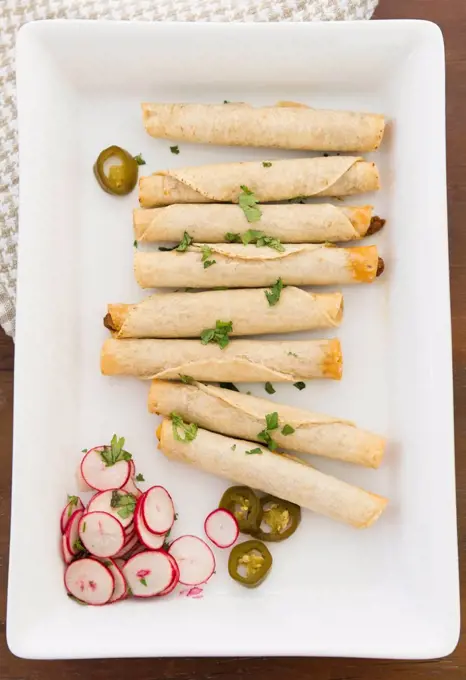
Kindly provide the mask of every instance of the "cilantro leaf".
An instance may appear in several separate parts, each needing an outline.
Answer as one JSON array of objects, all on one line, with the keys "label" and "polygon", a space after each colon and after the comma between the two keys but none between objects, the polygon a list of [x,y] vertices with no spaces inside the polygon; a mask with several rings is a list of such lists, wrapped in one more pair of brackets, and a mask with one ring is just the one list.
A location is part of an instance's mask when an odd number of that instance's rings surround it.
[{"label": "cilantro leaf", "polygon": [[193,240],[193,239],[185,230],[183,237],[181,241],[175,249],[180,252],[185,252],[190,245],[192,244]]},{"label": "cilantro leaf", "polygon": [[239,233],[234,233],[228,232],[225,234],[225,238],[226,242],[233,243],[241,243],[241,237]]},{"label": "cilantro leaf", "polygon": [[245,451],[246,456],[247,455],[257,454],[261,454],[263,453],[261,448],[258,447],[253,449]]},{"label": "cilantro leaf", "polygon": [[86,448],[85,448],[80,451],[83,453],[87,453],[88,449]]},{"label": "cilantro leaf", "polygon": [[234,451],[236,450],[236,444],[235,444],[231,446],[231,450]]},{"label": "cilantro leaf", "polygon": [[138,247],[138,242],[139,241],[135,240],[133,242],[133,247],[137,249]]},{"label": "cilantro leaf", "polygon": [[146,163],[146,162],[143,158],[141,153],[134,157],[134,159],[138,166],[145,165]]},{"label": "cilantro leaf", "polygon": [[158,249],[159,251],[164,252],[169,252],[174,250],[177,249],[178,246],[176,245],[174,246],[169,246],[171,247],[163,246],[159,246]]},{"label": "cilantro leaf", "polygon": [[195,381],[194,380],[191,376],[182,374],[179,374],[180,379],[182,383],[187,384],[191,384]]},{"label": "cilantro leaf", "polygon": [[132,459],[132,455],[123,449],[125,438],[118,438],[115,433],[112,438],[110,446],[105,446],[100,452],[101,457],[107,467],[111,466],[122,460],[128,461]]},{"label": "cilantro leaf", "polygon": [[242,194],[241,192],[238,199],[240,208],[242,209],[248,222],[252,223],[260,220],[262,213],[260,209],[257,204],[257,200],[253,192],[248,189],[245,185],[241,185]]},{"label": "cilantro leaf", "polygon": [[68,495],[68,506],[69,504],[67,515],[70,518],[73,511],[73,508],[77,506],[79,500],[80,500],[78,496],[72,495]]},{"label": "cilantro leaf", "polygon": [[189,424],[185,422],[181,416],[175,412],[173,412],[169,415],[172,421],[172,425],[173,435],[176,440],[182,442],[188,442],[192,441],[196,438],[197,434],[198,428],[197,424],[193,423]]},{"label": "cilantro leaf", "polygon": [[272,163],[270,162],[264,162],[263,160],[262,165],[264,168],[268,168],[272,166]]},{"label": "cilantro leaf", "polygon": [[241,237],[241,239],[244,245],[247,245],[251,243],[255,243],[257,247],[269,247],[278,251],[279,252],[285,252],[285,247],[281,243],[279,239],[268,236],[262,231],[252,229],[245,232]]},{"label": "cilantro leaf", "polygon": [[274,394],[276,391],[273,386],[270,382],[266,382],[265,385],[265,391],[269,394]]},{"label": "cilantro leaf", "polygon": [[172,145],[174,146],[170,146],[170,150],[173,154],[178,155],[180,153],[179,146],[177,145]]},{"label": "cilantro leaf", "polygon": [[73,546],[73,550],[75,550],[77,552],[82,552],[86,550],[85,546],[82,543],[79,537],[74,541]]},{"label": "cilantro leaf", "polygon": [[200,333],[201,343],[205,345],[211,342],[216,343],[223,349],[230,343],[229,333],[234,329],[231,321],[225,322],[217,319],[216,323],[216,327],[212,329],[206,329]]},{"label": "cilantro leaf", "polygon": [[306,388],[306,384],[304,382],[300,381],[293,384],[297,389],[301,391],[302,390]]},{"label": "cilantro leaf", "polygon": [[278,412],[272,412],[274,413],[266,414],[266,420],[267,430],[271,430],[276,429],[279,427],[278,420]]},{"label": "cilantro leaf", "polygon": [[239,392],[240,390],[231,382],[220,382],[219,385],[221,388],[226,389],[233,391]]},{"label": "cilantro leaf", "polygon": [[136,481],[140,482],[144,482],[145,480],[143,474],[139,473],[136,476]]},{"label": "cilantro leaf", "polygon": [[281,294],[283,287],[283,282],[281,278],[278,278],[269,291],[265,291],[265,295],[267,299],[270,306],[275,306],[279,302]]},{"label": "cilantro leaf", "polygon": [[295,430],[291,425],[287,424],[285,424],[281,431],[282,434],[286,436],[294,433],[295,431]]},{"label": "cilantro leaf", "polygon": [[123,494],[117,490],[113,490],[111,498],[110,505],[113,508],[121,508],[116,512],[122,519],[126,519],[133,514],[136,506],[136,499],[134,495],[129,493],[127,494]]},{"label": "cilantro leaf", "polygon": [[204,268],[205,269],[217,263],[215,259],[211,260],[207,259],[212,255],[212,250],[209,246],[205,245],[201,245],[202,257],[202,261]]},{"label": "cilantro leaf", "polygon": [[139,580],[141,584],[147,587],[147,582],[145,578],[140,578]]},{"label": "cilantro leaf", "polygon": [[224,100],[223,103],[225,104],[227,104],[232,103],[228,100]]}]

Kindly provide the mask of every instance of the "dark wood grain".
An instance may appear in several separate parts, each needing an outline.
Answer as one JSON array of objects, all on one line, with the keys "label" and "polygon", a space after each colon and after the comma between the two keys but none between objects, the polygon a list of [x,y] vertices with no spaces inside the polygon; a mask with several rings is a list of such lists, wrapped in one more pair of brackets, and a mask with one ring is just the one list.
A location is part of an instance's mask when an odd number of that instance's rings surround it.
[{"label": "dark wood grain", "polygon": [[[241,677],[259,680],[387,680],[399,677],[405,680],[464,680],[466,676],[466,636],[462,636],[456,651],[448,658],[439,661],[419,663],[334,659],[271,659],[263,658],[142,660],[38,662],[20,660],[10,654],[5,645],[5,616],[9,527],[13,398],[13,343],[0,330],[0,678],[7,680],[29,679],[34,680],[126,680],[133,677],[139,680],[233,680]],[[454,361],[458,511],[460,555],[464,559],[466,544],[466,222],[466,131],[463,117],[466,113],[466,0],[381,0],[375,18],[412,18],[427,19],[438,23],[444,32],[447,60],[447,117],[449,214]],[[461,559],[461,581],[463,586],[462,613],[466,612],[466,565]]]}]

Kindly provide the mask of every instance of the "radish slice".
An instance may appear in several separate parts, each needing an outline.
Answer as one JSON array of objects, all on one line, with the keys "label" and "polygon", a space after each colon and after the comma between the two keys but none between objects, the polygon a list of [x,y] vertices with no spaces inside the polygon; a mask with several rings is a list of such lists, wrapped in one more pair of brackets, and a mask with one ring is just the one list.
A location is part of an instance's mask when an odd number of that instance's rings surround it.
[{"label": "radish slice", "polygon": [[124,527],[125,541],[134,535],[135,531],[135,525],[133,520],[127,527]]},{"label": "radish slice", "polygon": [[202,539],[192,535],[186,535],[177,539],[170,545],[169,552],[176,561],[178,565],[180,573],[179,582],[185,585],[198,585],[206,582],[212,575],[215,569],[215,558],[211,549]]},{"label": "radish slice", "polygon": [[158,486],[153,486],[143,495],[142,506],[142,515],[147,528],[151,532],[155,534],[163,534],[167,533],[174,523],[175,515],[173,502],[170,496],[164,487]]},{"label": "radish slice", "polygon": [[164,544],[165,534],[154,534],[149,531],[146,526],[142,516],[142,505],[144,501],[143,497],[138,502],[134,516],[135,529],[141,543],[149,549],[156,550],[162,548],[163,544]]},{"label": "radish slice", "polygon": [[114,578],[109,569],[97,560],[90,558],[86,558],[75,561],[66,568],[64,578],[66,590],[76,598],[90,605],[102,605],[107,603],[112,596],[114,589]]},{"label": "radish slice", "polygon": [[99,446],[88,451],[83,458],[81,465],[81,473],[84,480],[89,486],[98,491],[102,491],[121,488],[126,484],[130,476],[131,468],[129,461],[121,460],[113,465],[107,466],[102,458],[101,453],[107,447],[103,446]]},{"label": "radish slice", "polygon": [[131,468],[130,476],[133,478],[136,476],[136,469],[135,464],[133,459],[132,459],[129,461]]},{"label": "radish slice", "polygon": [[123,491],[130,494],[134,495],[137,499],[142,495],[142,491],[139,489],[135,483],[134,479],[131,475],[127,482],[121,489]]},{"label": "radish slice", "polygon": [[116,562],[116,561],[110,558],[106,558],[102,560],[102,564],[108,568],[114,579],[114,590],[108,604],[114,603],[127,597],[128,595],[128,588],[121,567]]},{"label": "radish slice", "polygon": [[137,535],[138,534],[134,534],[123,546],[118,552],[113,555],[113,558],[126,558],[137,545],[139,545],[139,539]]},{"label": "radish slice", "polygon": [[124,545],[124,532],[121,523],[113,516],[105,512],[96,512],[85,513],[79,523],[79,536],[86,549],[93,555],[97,557],[110,557],[115,555],[121,550]]},{"label": "radish slice", "polygon": [[81,466],[80,464],[76,470],[75,475],[78,490],[81,492],[87,492],[94,491],[94,489],[87,484],[82,475],[81,470]]},{"label": "radish slice", "polygon": [[64,533],[66,529],[68,523],[71,518],[72,514],[77,510],[84,510],[84,505],[79,497],[75,496],[69,496],[69,500],[70,499],[64,508],[61,515],[60,524],[62,533]]},{"label": "radish slice", "polygon": [[63,561],[64,559],[65,564],[69,564],[73,561],[74,557],[74,555],[68,550],[67,539],[66,535],[62,535],[61,545],[62,551]]},{"label": "radish slice", "polygon": [[204,529],[207,536],[218,548],[227,548],[232,546],[238,538],[239,532],[238,522],[232,513],[225,509],[220,508],[211,512],[207,517],[204,524]]},{"label": "radish slice", "polygon": [[65,533],[66,542],[68,551],[73,555],[76,555],[80,550],[74,546],[79,536],[79,524],[81,519],[84,514],[84,510],[78,510],[73,513],[67,526]]},{"label": "radish slice", "polygon": [[[135,507],[136,500],[133,496],[126,494],[119,489],[109,489],[111,490],[102,491],[94,495],[88,504],[87,509],[88,512],[104,512],[109,514],[116,518],[124,528],[130,526],[133,520],[133,512],[129,512],[128,516],[125,517],[126,511],[131,511],[131,505],[123,507],[111,507],[112,499],[120,498],[120,502],[125,502],[133,503],[133,507]],[[118,496],[114,497],[116,493]]]},{"label": "radish slice", "polygon": [[144,598],[156,596],[168,588],[172,584],[174,571],[170,560],[164,551],[145,551],[130,558],[125,565],[123,572],[128,584],[131,589],[134,596]]},{"label": "radish slice", "polygon": [[171,560],[173,571],[173,575],[172,582],[165,590],[161,592],[158,596],[164,596],[169,594],[175,589],[179,582],[179,578],[180,574],[178,566],[175,559],[171,555],[167,553],[168,558]]},{"label": "radish slice", "polygon": [[146,552],[147,551],[147,547],[139,542],[139,539],[136,544],[128,551],[125,554],[125,560],[127,560],[136,555],[142,552]]}]

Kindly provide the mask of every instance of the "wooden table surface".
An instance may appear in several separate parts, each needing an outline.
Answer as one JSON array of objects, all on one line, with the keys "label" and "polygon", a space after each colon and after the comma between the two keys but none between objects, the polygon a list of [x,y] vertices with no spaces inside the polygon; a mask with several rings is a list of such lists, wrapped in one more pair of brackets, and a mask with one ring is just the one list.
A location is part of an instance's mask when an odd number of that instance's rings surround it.
[{"label": "wooden table surface", "polygon": [[[400,662],[336,659],[281,658],[122,660],[42,662],[20,660],[11,655],[5,644],[5,621],[10,510],[14,345],[0,330],[0,680],[64,680],[75,679],[122,680],[132,677],[142,680],[232,680],[241,676],[259,680],[388,680],[399,676],[406,680],[466,680],[466,635],[462,636],[458,647],[450,657],[438,661],[420,662]],[[466,0],[381,0],[376,15],[377,19],[412,18],[426,19],[438,23],[443,30],[446,46],[447,70],[447,112],[449,213],[455,402],[458,518],[460,557],[464,558],[466,545],[466,218],[466,124],[461,117],[466,114]],[[466,614],[466,565],[463,558],[460,565],[463,590],[462,612]]]}]

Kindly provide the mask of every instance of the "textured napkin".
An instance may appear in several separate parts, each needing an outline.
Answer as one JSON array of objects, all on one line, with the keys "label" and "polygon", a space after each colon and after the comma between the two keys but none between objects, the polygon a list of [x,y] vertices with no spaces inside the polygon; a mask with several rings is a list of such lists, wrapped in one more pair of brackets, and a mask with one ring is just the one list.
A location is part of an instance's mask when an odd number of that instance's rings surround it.
[{"label": "textured napkin", "polygon": [[45,19],[91,19],[161,21],[309,21],[370,19],[379,0],[1,0],[0,5],[0,82],[1,86],[0,109],[0,324],[8,335],[14,337],[15,321],[15,297],[17,258],[16,251],[17,235],[18,187],[18,157],[16,115],[15,75],[15,46],[16,34],[21,25],[31,21]]}]

